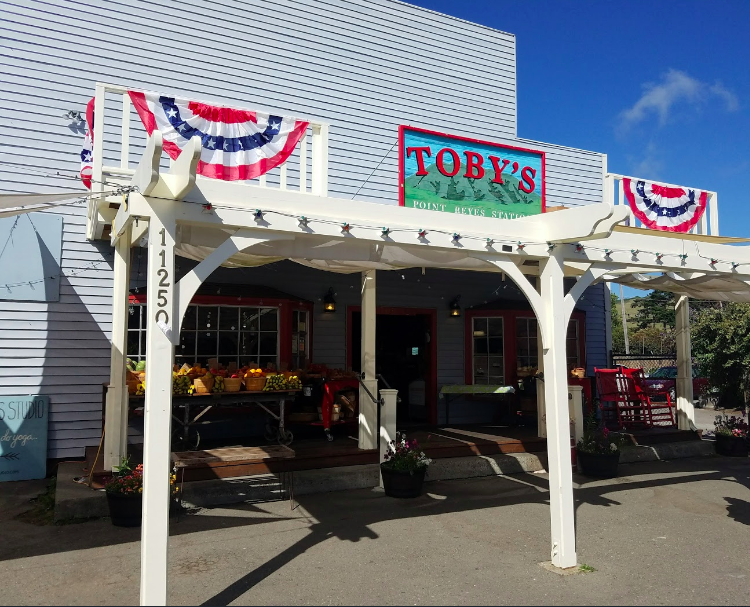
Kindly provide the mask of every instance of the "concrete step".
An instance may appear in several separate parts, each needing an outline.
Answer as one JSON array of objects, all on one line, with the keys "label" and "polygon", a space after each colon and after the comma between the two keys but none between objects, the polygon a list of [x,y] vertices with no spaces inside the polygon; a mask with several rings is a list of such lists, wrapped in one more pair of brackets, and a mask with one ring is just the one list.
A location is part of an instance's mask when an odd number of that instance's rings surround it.
[{"label": "concrete step", "polygon": [[[242,477],[189,482],[182,486],[182,503],[187,507],[209,507],[242,502],[264,502],[288,498],[292,479],[290,473],[283,475],[267,474]],[[426,482],[499,475],[509,475],[545,471],[547,463],[546,454],[519,453],[435,459],[429,469]],[[377,464],[369,464],[299,471],[293,474],[293,490],[295,496],[318,493],[378,487],[379,483],[379,469]],[[82,475],[80,463],[59,465],[56,498],[55,520],[108,516],[106,497],[103,491],[93,491],[86,486],[73,482],[73,477]],[[644,446],[624,447],[621,454],[621,463],[644,462],[706,456],[715,454],[713,440],[695,440]]]}]

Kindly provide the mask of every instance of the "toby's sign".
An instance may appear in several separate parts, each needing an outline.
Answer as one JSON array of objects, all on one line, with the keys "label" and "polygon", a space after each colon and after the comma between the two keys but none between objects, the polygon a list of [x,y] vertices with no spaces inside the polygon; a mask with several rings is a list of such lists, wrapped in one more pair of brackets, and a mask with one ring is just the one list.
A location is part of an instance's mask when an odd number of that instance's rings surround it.
[{"label": "toby's sign", "polygon": [[510,219],[542,213],[545,209],[545,156],[543,152],[439,133],[405,126],[400,126],[399,131],[400,205],[408,207],[492,218]]}]

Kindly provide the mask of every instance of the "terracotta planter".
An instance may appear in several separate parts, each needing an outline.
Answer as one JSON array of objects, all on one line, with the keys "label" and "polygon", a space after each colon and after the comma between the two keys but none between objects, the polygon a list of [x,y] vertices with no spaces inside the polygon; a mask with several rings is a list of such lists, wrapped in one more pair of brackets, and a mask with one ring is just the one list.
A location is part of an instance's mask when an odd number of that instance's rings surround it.
[{"label": "terracotta planter", "polygon": [[716,452],[721,455],[733,457],[748,457],[748,440],[744,437],[738,437],[721,434],[716,434],[716,443],[715,441]]},{"label": "terracotta planter", "polygon": [[381,465],[381,470],[385,494],[390,497],[403,498],[415,498],[420,496],[422,492],[422,488],[427,468],[423,468],[413,473],[398,471],[385,467]]},{"label": "terracotta planter", "polygon": [[137,527],[141,526],[142,514],[142,494],[127,495],[107,492],[106,495],[112,524],[116,526],[127,527]]},{"label": "terracotta planter", "polygon": [[618,468],[620,456],[620,452],[618,451],[611,454],[593,454],[577,450],[577,469],[579,473],[588,476],[602,478],[615,478],[618,474]]}]

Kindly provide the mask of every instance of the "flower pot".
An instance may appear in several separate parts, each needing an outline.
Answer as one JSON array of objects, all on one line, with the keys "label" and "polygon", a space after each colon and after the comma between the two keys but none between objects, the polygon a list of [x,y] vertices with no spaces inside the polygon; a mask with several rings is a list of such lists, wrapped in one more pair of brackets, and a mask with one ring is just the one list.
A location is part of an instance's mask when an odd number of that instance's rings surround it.
[{"label": "flower pot", "polygon": [[426,472],[426,468],[422,468],[412,473],[394,470],[381,465],[381,472],[383,480],[384,490],[387,496],[399,498],[415,498],[420,496]]},{"label": "flower pot", "polygon": [[748,457],[748,440],[744,437],[739,437],[722,434],[716,434],[716,440],[715,444],[717,453],[721,455],[735,457]]},{"label": "flower pot", "polygon": [[579,473],[588,476],[602,478],[612,478],[617,477],[620,454],[619,450],[613,453],[601,454],[588,453],[583,451],[577,450],[577,469]]},{"label": "flower pot", "polygon": [[137,527],[141,526],[142,514],[142,494],[137,494],[130,495],[106,492],[106,495],[112,524],[116,526],[127,527]]}]

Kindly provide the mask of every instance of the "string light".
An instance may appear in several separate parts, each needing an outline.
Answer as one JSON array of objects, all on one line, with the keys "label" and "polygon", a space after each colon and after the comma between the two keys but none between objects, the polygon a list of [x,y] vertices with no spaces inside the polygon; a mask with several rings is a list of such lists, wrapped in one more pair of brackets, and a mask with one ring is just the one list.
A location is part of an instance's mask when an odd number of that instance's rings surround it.
[{"label": "string light", "polygon": [[710,263],[710,265],[715,266],[718,262],[720,260],[714,259],[716,258],[711,258]]},{"label": "string light", "polygon": [[689,254],[683,253],[685,254],[679,254],[678,256],[683,263],[687,258]]},{"label": "string light", "polygon": [[607,258],[609,258],[611,255],[613,251],[610,249],[605,249],[604,253],[604,257]]},{"label": "string light", "polygon": [[554,249],[556,245],[554,243],[548,242],[547,241],[548,252],[550,252]]},{"label": "string light", "polygon": [[345,223],[341,224],[341,231],[344,233],[350,233],[350,231],[351,227],[349,223]]},{"label": "string light", "polygon": [[584,247],[581,243],[577,243],[576,245],[575,243],[575,250],[578,254],[579,253],[583,252],[584,248]]},{"label": "string light", "polygon": [[418,233],[418,238],[420,239],[424,239],[426,236],[428,232],[424,229],[420,229]]},{"label": "string light", "polygon": [[213,207],[211,203],[204,203],[202,206],[204,212],[212,212]]},{"label": "string light", "polygon": [[732,270],[736,270],[737,268],[740,264],[737,262],[731,262],[731,264]]},{"label": "string light", "polygon": [[637,257],[640,251],[638,250],[640,249],[631,249],[631,254],[633,257]]},{"label": "string light", "polygon": [[452,239],[454,243],[458,243],[462,237],[461,236],[460,234],[456,233],[454,233]]},{"label": "string light", "polygon": [[656,255],[655,253],[656,261],[660,263],[661,262],[663,257],[664,257],[664,254],[657,252]]},{"label": "string light", "polygon": [[526,245],[519,241],[517,244],[517,248],[519,251],[523,251]]},{"label": "string light", "polygon": [[486,241],[486,247],[490,248],[494,245],[495,241],[491,238],[487,238]]},{"label": "string light", "polygon": [[263,219],[263,214],[262,210],[258,209],[257,208],[254,214],[254,217],[256,221],[259,221]]},{"label": "string light", "polygon": [[388,227],[384,227],[383,226],[381,235],[384,237],[388,237],[391,231]]},{"label": "string light", "polygon": [[299,226],[302,228],[307,228],[308,226],[308,218],[304,216],[301,216],[298,221],[299,221]]}]

